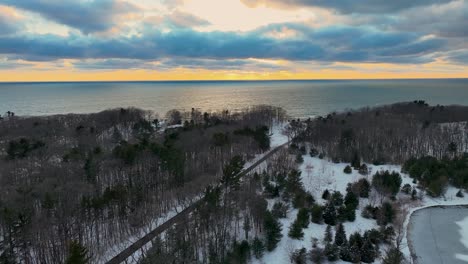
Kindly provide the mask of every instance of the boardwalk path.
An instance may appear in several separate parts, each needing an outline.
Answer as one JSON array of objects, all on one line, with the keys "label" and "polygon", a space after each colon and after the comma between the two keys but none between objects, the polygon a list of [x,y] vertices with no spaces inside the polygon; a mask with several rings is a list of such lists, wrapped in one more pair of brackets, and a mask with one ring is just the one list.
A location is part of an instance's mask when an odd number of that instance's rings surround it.
[{"label": "boardwalk path", "polygon": [[[107,262],[107,264],[118,264],[126,261],[130,257],[137,251],[163,232],[176,223],[182,222],[188,216],[193,212],[202,201],[203,200],[198,200],[173,217],[168,220],[141,238]],[[255,169],[259,165],[281,149],[285,147],[289,143],[285,143],[271,150],[260,159],[245,169],[240,173],[240,178],[246,175]]]}]

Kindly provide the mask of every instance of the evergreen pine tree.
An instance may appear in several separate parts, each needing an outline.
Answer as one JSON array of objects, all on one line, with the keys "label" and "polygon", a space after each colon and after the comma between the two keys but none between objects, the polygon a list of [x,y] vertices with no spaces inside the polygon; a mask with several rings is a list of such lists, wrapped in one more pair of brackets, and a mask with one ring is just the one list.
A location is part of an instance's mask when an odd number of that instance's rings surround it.
[{"label": "evergreen pine tree", "polygon": [[87,255],[89,254],[87,249],[78,242],[74,241],[72,241],[70,245],[69,252],[69,254],[65,263],[68,264],[85,264],[89,263],[90,257]]},{"label": "evergreen pine tree", "polygon": [[310,260],[314,263],[319,264],[323,263],[325,255],[324,253],[324,249],[317,247],[318,248],[314,248],[309,252]]},{"label": "evergreen pine tree", "polygon": [[264,219],[264,229],[266,234],[265,237],[266,241],[265,242],[266,250],[271,251],[275,249],[282,236],[281,232],[282,228],[281,225],[277,219],[273,217],[270,211],[266,211],[266,213]]},{"label": "evergreen pine tree", "polygon": [[379,225],[383,225],[384,226],[388,224],[393,222],[393,217],[394,219],[395,212],[392,206],[389,202],[384,202],[381,207],[378,214],[377,221]]},{"label": "evergreen pine tree", "polygon": [[338,260],[339,256],[339,247],[332,243],[327,243],[324,250],[324,253],[327,258],[327,260],[332,262]]},{"label": "evergreen pine tree", "polygon": [[354,245],[356,244],[358,248],[361,248],[363,244],[363,239],[360,233],[358,232],[354,232],[356,233],[351,234],[349,238],[349,243],[350,245]]},{"label": "evergreen pine tree", "polygon": [[88,182],[89,183],[93,183],[97,180],[96,179],[97,170],[95,162],[93,161],[93,157],[91,154],[85,161],[84,169],[85,171],[86,179]]},{"label": "evergreen pine tree", "polygon": [[351,174],[352,173],[352,169],[351,166],[347,165],[344,169],[343,172],[347,174]]},{"label": "evergreen pine tree", "polygon": [[311,213],[311,220],[313,223],[320,224],[322,223],[323,219],[322,214],[323,216],[323,207],[317,204],[315,204],[312,206]]},{"label": "evergreen pine tree", "polygon": [[295,250],[291,256],[290,255],[290,259],[291,263],[298,264],[306,264],[306,254],[307,252],[305,248],[303,246],[303,248]]},{"label": "evergreen pine tree", "polygon": [[359,186],[359,196],[362,198],[368,198],[369,196],[370,188],[370,184],[368,180],[364,179],[360,179],[358,182]]},{"label": "evergreen pine tree", "polygon": [[328,244],[328,243],[332,243],[333,241],[332,227],[329,225],[327,225],[325,232],[324,238],[324,242]]},{"label": "evergreen pine tree", "polygon": [[339,247],[339,255],[340,259],[347,262],[351,262],[351,251],[350,247],[346,241],[344,244]]},{"label": "evergreen pine tree", "polygon": [[299,239],[299,240],[303,239],[304,234],[302,228],[301,224],[296,220],[297,221],[294,221],[292,225],[291,225],[289,229],[288,236],[294,239]]},{"label": "evergreen pine tree", "polygon": [[344,222],[346,221],[348,217],[347,216],[348,213],[346,208],[345,206],[341,206],[336,210],[337,212],[337,218],[339,222]]},{"label": "evergreen pine tree", "polygon": [[301,176],[301,172],[297,170],[292,170],[288,175],[286,181],[286,192],[290,193],[291,194],[300,193],[298,192],[304,191],[304,189]]},{"label": "evergreen pine tree", "polygon": [[349,261],[353,263],[359,263],[361,260],[361,256],[360,247],[356,244],[349,244]]},{"label": "evergreen pine tree", "polygon": [[361,252],[361,261],[365,263],[373,263],[376,257],[376,253],[377,253],[374,246],[368,237],[366,238],[365,238],[362,246],[360,250]]},{"label": "evergreen pine tree", "polygon": [[357,152],[354,152],[354,154],[351,162],[351,166],[356,169],[359,169],[361,167],[360,158]]},{"label": "evergreen pine tree", "polygon": [[252,251],[255,257],[258,259],[262,258],[263,255],[265,250],[265,247],[262,241],[257,237],[256,236],[252,243]]},{"label": "evergreen pine tree", "polygon": [[250,251],[251,249],[249,244],[248,241],[244,240],[239,245],[236,241],[235,243],[234,241],[233,250],[230,255],[231,262],[238,263],[247,263],[247,261],[250,257]]},{"label": "evergreen pine tree", "polygon": [[336,191],[332,193],[331,199],[332,203],[336,206],[341,206],[343,203],[343,196],[340,191]]},{"label": "evergreen pine tree", "polygon": [[366,164],[362,164],[359,169],[358,172],[362,175],[368,175],[369,171],[369,170]]},{"label": "evergreen pine tree", "polygon": [[382,263],[385,264],[399,264],[403,263],[404,259],[403,253],[397,248],[393,247],[387,251]]},{"label": "evergreen pine tree", "polygon": [[288,210],[289,209],[287,204],[280,202],[276,202],[273,206],[271,211],[274,217],[279,218],[286,218]]},{"label": "evergreen pine tree", "polygon": [[354,208],[346,207],[345,206],[346,216],[346,220],[352,222],[354,222],[356,218],[356,212]]},{"label": "evergreen pine tree", "polygon": [[245,162],[241,156],[234,156],[229,163],[224,166],[223,169],[223,175],[221,181],[221,182],[224,186],[225,189],[233,189],[235,190],[239,188],[240,182],[240,176],[239,174],[242,170],[245,163]]},{"label": "evergreen pine tree", "polygon": [[299,153],[296,155],[296,159],[295,162],[301,164],[299,163],[303,163],[304,160],[301,153]]},{"label": "evergreen pine tree", "polygon": [[249,232],[251,229],[252,228],[250,223],[250,219],[247,215],[244,219],[244,223],[243,227],[245,235],[245,237],[248,241],[249,237]]},{"label": "evergreen pine tree", "polygon": [[337,246],[341,246],[346,244],[347,243],[347,239],[346,234],[344,227],[342,223],[338,224],[335,235],[335,243]]},{"label": "evergreen pine tree", "polygon": [[344,204],[348,207],[352,208],[354,210],[358,207],[359,203],[359,200],[356,195],[352,191],[348,191],[346,195],[344,200]]},{"label": "evergreen pine tree", "polygon": [[322,197],[322,199],[327,200],[330,198],[330,193],[328,189],[327,189],[323,192]]},{"label": "evergreen pine tree", "polygon": [[307,228],[309,224],[309,211],[307,209],[303,208],[300,208],[297,214],[297,220],[296,220],[300,225],[303,228]]},{"label": "evergreen pine tree", "polygon": [[336,220],[337,216],[336,215],[336,211],[334,206],[330,201],[325,208],[324,212],[323,213],[323,219],[326,224],[334,226],[336,224]]}]

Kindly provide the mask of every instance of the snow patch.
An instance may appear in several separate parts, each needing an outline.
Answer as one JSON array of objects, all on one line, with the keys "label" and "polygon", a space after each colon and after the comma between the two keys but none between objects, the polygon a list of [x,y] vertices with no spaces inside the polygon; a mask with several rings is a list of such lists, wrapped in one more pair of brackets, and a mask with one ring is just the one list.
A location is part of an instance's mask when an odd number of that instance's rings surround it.
[{"label": "snow patch", "polygon": [[279,122],[273,125],[271,129],[270,142],[270,147],[272,148],[285,144],[287,141],[288,143],[288,138],[283,132],[285,128],[287,125],[287,123],[283,123]]}]

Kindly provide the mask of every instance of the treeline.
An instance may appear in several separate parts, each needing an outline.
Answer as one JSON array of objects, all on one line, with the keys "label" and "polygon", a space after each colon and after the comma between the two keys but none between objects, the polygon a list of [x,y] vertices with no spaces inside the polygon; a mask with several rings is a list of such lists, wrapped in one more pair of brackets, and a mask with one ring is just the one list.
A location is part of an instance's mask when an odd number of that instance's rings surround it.
[{"label": "treeline", "polygon": [[310,142],[314,150],[328,156],[337,162],[350,162],[356,158],[363,161],[375,164],[394,163],[401,164],[412,157],[433,156],[437,158],[458,156],[468,149],[468,106],[430,106],[423,101],[415,101],[407,103],[402,103],[339,113],[332,113],[326,116],[301,122],[297,121],[291,123],[289,127],[289,134],[298,140]]},{"label": "treeline", "polygon": [[[412,158],[405,162],[402,169],[418,182],[422,187],[426,189],[428,194],[435,197],[443,195],[449,183],[453,186],[460,189],[468,190],[468,153],[466,153],[460,157],[456,157],[452,159],[446,158],[440,160],[430,156],[426,156],[419,158]],[[463,197],[463,192],[459,191],[458,195]]]},{"label": "treeline", "polygon": [[[158,220],[171,210],[188,205],[194,198],[204,192],[206,186],[219,182],[223,174],[223,168],[235,155],[245,160],[269,147],[268,131],[274,123],[285,119],[284,110],[267,106],[257,106],[235,114],[228,111],[202,113],[194,109],[188,112],[171,111],[167,115],[167,120],[162,121],[153,113],[133,108],[110,110],[94,114],[75,114],[26,118],[14,116],[0,121],[0,238],[0,262],[9,263],[23,262],[30,263],[63,263],[71,256],[71,252],[85,251],[92,262],[101,262],[118,253],[109,250],[126,242],[131,236],[139,237],[159,224]],[[164,129],[165,125],[177,123],[182,125]]]}]

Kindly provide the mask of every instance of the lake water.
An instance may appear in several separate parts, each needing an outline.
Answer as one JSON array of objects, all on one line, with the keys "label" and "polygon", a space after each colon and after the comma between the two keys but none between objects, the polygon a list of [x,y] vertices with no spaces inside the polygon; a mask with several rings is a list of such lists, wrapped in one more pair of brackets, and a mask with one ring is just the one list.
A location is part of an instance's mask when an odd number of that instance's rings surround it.
[{"label": "lake water", "polygon": [[468,214],[468,208],[456,206],[450,206],[441,208],[435,207],[422,209],[415,212],[411,215],[408,231],[408,239],[414,255],[416,264],[438,264],[442,263],[459,264],[464,264],[468,263],[468,248],[466,244],[466,228],[459,225],[467,222]]},{"label": "lake water", "polygon": [[468,105],[468,79],[444,79],[440,80],[349,80],[305,81],[233,81],[229,82],[215,81],[159,82],[117,82],[55,83],[0,83],[0,114],[10,110],[19,115],[41,115],[71,113],[84,113],[95,112],[111,108],[132,106],[153,111],[162,115],[171,109],[189,110],[193,107],[204,111],[225,109],[238,110],[252,105],[265,104],[284,107],[291,116],[302,118],[326,114],[332,111],[339,111],[367,106],[373,106],[403,101],[424,100],[431,104],[457,104]]}]

